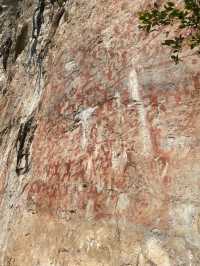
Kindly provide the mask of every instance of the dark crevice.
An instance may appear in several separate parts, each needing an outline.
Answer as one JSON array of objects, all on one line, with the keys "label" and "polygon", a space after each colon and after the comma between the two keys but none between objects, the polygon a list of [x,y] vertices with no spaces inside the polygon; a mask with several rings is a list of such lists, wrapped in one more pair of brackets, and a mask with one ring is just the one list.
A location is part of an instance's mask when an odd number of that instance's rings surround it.
[{"label": "dark crevice", "polygon": [[4,129],[0,131],[0,147],[2,145],[4,137],[8,134],[9,134],[10,131],[12,127],[12,125],[10,122]]},{"label": "dark crevice", "polygon": [[0,27],[1,34],[0,47],[0,58],[2,58],[3,70],[9,72],[8,69],[9,64],[13,63],[14,59],[15,49],[16,39],[15,34],[17,29],[18,19],[20,15],[21,10],[20,9],[20,1],[18,0],[14,0],[12,1],[9,0],[1,2],[1,7],[2,13]]},{"label": "dark crevice", "polygon": [[37,63],[38,70],[37,81],[36,79],[39,89],[40,87],[40,82],[42,75],[43,71],[44,73],[43,66],[43,62],[48,53],[48,52],[54,36],[59,25],[60,20],[62,17],[65,11],[63,7],[60,7],[52,19],[52,23],[51,23],[47,38],[44,41],[44,43],[39,52],[38,51],[37,59],[36,63]]},{"label": "dark crevice", "polygon": [[2,44],[0,48],[0,57],[4,58],[3,59],[3,67],[6,72],[7,69],[7,64],[11,49],[12,43],[12,41],[11,37],[8,37]]},{"label": "dark crevice", "polygon": [[32,142],[34,137],[34,133],[36,129],[37,126],[35,122],[34,117],[32,117],[26,122],[22,124],[21,124],[17,138],[16,146],[17,156],[16,171],[17,175],[19,175],[27,173],[30,169],[30,150]]},{"label": "dark crevice", "polygon": [[25,23],[22,28],[20,33],[17,37],[16,41],[15,54],[14,61],[15,61],[25,48],[28,41],[28,23]]},{"label": "dark crevice", "polygon": [[38,60],[41,61],[44,59],[47,54],[49,47],[49,46],[51,43],[58,27],[59,25],[60,20],[62,17],[65,11],[63,7],[60,7],[56,14],[53,17],[53,18],[48,35],[48,36],[43,47],[42,48],[38,56]]},{"label": "dark crevice", "polygon": [[29,63],[30,65],[33,58],[37,53],[37,50],[38,38],[40,34],[42,25],[44,23],[44,19],[43,15],[45,7],[45,1],[43,0],[39,0],[38,5],[34,12],[33,16],[32,25],[33,23],[32,36],[32,40],[33,38],[32,44],[30,50],[30,56]]},{"label": "dark crevice", "polygon": [[[43,45],[39,48],[41,49],[37,49],[38,45],[38,39],[41,34],[41,29],[44,22],[44,13],[46,5],[46,4],[45,0],[39,0],[36,8],[34,12],[33,17],[32,24],[33,22],[32,36],[32,40],[29,52],[28,68],[30,69],[32,62],[35,63],[37,68],[36,85],[37,90],[40,91],[41,83],[41,79],[44,73],[43,62],[48,53],[53,38],[55,34],[61,18],[63,15],[65,10],[63,6],[58,5],[58,9],[55,14],[53,14],[47,38],[43,40]],[[53,5],[54,5],[54,2],[49,2]],[[63,3],[66,1],[62,1]]]}]

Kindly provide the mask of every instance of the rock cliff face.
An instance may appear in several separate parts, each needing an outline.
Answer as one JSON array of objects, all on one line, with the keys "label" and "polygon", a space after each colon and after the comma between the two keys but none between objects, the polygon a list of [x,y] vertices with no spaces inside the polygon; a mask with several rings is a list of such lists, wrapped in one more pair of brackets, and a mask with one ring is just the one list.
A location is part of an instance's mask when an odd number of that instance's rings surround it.
[{"label": "rock cliff face", "polygon": [[147,0],[70,0],[66,1],[30,0],[13,1],[3,0],[0,7],[1,33],[0,116],[0,266],[7,266],[144,266],[200,265],[200,110],[200,59],[188,52],[184,56],[184,61],[175,66],[169,59],[169,51],[159,45],[165,33],[157,32],[147,36],[138,30],[137,11],[152,3]]}]

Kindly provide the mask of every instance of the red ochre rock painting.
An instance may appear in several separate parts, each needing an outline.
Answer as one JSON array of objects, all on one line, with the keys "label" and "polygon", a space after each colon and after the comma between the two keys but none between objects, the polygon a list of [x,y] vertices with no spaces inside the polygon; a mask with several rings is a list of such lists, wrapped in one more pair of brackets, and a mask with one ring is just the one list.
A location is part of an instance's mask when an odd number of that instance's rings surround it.
[{"label": "red ochre rock painting", "polygon": [[[149,6],[149,1],[139,1],[117,0],[81,1],[75,0],[69,3],[70,8],[61,21],[44,60],[40,81],[37,67],[33,65],[31,69],[24,69],[24,61],[28,52],[23,52],[11,69],[13,75],[8,92],[0,101],[0,121],[2,128],[0,139],[1,146],[0,161],[0,200],[2,212],[0,223],[2,230],[0,237],[0,265],[5,266],[41,265],[98,266],[117,265],[157,265],[161,266],[178,265],[199,265],[199,193],[200,127],[199,58],[195,55],[184,54],[184,61],[177,65],[170,61],[168,50],[161,45],[163,35],[160,31],[147,35],[138,30],[138,11]],[[16,156],[20,145],[16,142],[21,126],[33,116],[36,127],[32,136],[21,142],[21,156],[20,167],[24,167],[28,158],[28,167],[23,174],[16,175]],[[41,38],[46,37],[51,19],[51,10],[45,9]],[[26,7],[32,15],[36,4]],[[38,51],[43,42],[39,42]]]}]

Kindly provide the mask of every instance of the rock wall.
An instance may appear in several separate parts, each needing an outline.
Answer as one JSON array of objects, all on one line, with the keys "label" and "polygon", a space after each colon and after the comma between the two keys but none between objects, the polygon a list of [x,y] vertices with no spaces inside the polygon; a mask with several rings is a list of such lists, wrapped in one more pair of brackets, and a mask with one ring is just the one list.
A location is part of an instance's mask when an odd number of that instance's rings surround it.
[{"label": "rock wall", "polygon": [[70,0],[66,1],[40,0],[24,1],[2,1],[0,9],[1,30],[0,121],[0,266],[7,266],[147,266],[153,265],[157,266],[200,265],[200,164],[200,79],[199,75],[200,59],[189,51],[184,54],[183,60],[178,66],[169,60],[169,51],[160,44],[165,35],[161,32],[155,32],[148,36],[138,30],[137,12],[143,8],[148,7],[151,1],[109,0]]}]

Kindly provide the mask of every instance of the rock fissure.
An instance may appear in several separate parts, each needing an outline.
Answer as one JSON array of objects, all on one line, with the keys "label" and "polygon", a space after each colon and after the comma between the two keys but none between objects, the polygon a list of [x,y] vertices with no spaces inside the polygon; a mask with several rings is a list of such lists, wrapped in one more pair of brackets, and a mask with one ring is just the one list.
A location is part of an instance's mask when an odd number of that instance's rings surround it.
[{"label": "rock fissure", "polygon": [[34,137],[34,133],[36,129],[36,125],[34,119],[34,117],[31,117],[24,123],[20,125],[19,133],[18,134],[16,144],[17,159],[16,166],[16,171],[17,175],[26,174],[30,169],[30,148]]}]

